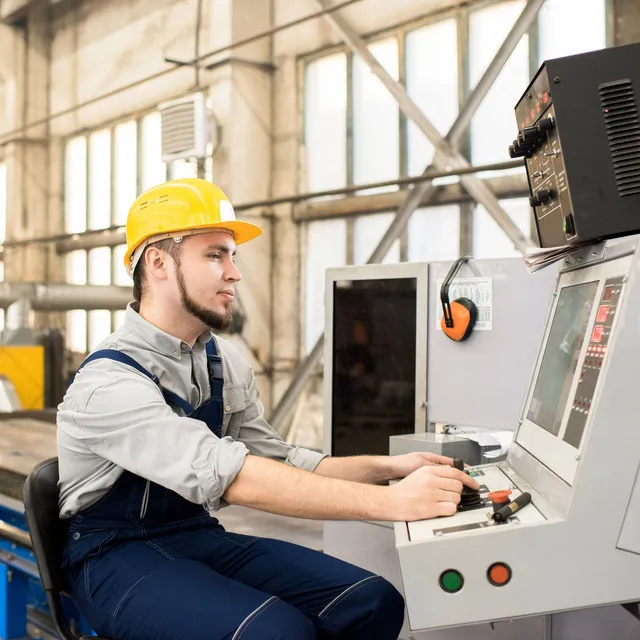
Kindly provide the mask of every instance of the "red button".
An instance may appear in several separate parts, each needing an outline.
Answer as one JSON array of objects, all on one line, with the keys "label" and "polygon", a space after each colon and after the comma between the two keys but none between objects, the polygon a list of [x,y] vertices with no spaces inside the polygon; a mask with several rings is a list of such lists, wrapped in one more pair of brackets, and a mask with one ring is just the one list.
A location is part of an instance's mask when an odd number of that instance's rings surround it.
[{"label": "red button", "polygon": [[510,567],[506,563],[497,562],[490,566],[487,572],[487,576],[490,583],[495,586],[504,586],[510,581],[512,574]]},{"label": "red button", "polygon": [[494,491],[488,494],[488,498],[494,503],[505,503],[509,502],[509,497],[513,491],[510,490],[503,490],[499,491]]}]

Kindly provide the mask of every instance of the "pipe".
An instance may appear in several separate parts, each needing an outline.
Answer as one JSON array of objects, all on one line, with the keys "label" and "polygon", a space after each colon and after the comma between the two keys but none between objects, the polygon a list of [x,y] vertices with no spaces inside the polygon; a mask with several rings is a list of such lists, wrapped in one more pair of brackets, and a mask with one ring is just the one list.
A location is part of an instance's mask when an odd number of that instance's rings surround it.
[{"label": "pipe", "polygon": [[19,283],[1,282],[0,287],[0,307],[6,308],[17,301],[23,299],[28,300],[33,310],[39,311],[98,310],[123,310],[132,299],[132,293],[130,287],[95,285],[91,285]]},{"label": "pipe", "polygon": [[32,551],[32,544],[31,539],[28,533],[19,528],[0,520],[0,538],[4,539],[10,542],[21,546]]},{"label": "pipe", "polygon": [[17,330],[31,327],[30,326],[31,304],[29,299],[21,298],[10,305],[6,310],[5,329],[12,330]]},{"label": "pipe", "polygon": [[338,11],[361,0],[347,0],[341,3],[291,21],[207,53],[190,61],[184,61],[179,64],[128,84],[53,114],[26,124],[19,128],[0,134],[0,145],[5,145],[15,141],[16,137],[25,134],[31,128],[46,124],[54,120],[76,112],[81,109],[95,104],[152,81],[174,72],[186,66],[196,65],[201,62],[214,56],[276,34],[280,32],[333,12]]}]

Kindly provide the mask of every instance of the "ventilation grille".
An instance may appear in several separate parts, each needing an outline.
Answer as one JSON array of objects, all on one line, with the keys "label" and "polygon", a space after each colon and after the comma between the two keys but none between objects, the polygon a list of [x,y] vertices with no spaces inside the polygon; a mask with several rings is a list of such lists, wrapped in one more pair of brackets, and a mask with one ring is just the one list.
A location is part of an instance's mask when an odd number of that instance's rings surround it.
[{"label": "ventilation grille", "polygon": [[619,196],[622,197],[640,194],[640,119],[631,81],[625,80],[604,84],[599,87],[600,99],[603,110],[605,122]]},{"label": "ventilation grille", "polygon": [[204,94],[195,94],[182,99],[160,105],[162,138],[162,160],[166,162],[179,159],[201,158],[206,156],[207,134],[208,130],[206,108]]}]

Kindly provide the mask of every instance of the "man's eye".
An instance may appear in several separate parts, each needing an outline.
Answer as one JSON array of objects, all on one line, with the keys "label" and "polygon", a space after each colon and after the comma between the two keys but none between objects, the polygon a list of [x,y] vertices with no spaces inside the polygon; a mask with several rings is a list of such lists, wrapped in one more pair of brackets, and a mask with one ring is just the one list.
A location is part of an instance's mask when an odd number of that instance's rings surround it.
[{"label": "man's eye", "polygon": [[221,257],[222,256],[218,253],[212,253],[214,254],[209,254],[208,257],[214,259],[220,259]]}]

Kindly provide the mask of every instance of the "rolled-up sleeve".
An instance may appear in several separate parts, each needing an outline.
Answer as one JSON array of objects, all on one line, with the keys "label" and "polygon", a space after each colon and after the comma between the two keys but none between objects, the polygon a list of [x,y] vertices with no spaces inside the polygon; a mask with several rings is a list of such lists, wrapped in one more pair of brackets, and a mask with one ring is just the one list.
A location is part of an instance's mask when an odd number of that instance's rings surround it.
[{"label": "rolled-up sleeve", "polygon": [[313,472],[321,461],[327,455],[301,447],[297,447],[286,443],[267,421],[264,416],[264,408],[259,396],[258,389],[253,371],[249,368],[246,380],[248,391],[248,399],[246,408],[238,417],[240,424],[238,439],[249,448],[250,453],[282,462],[301,469]]},{"label": "rolled-up sleeve", "polygon": [[65,401],[61,406],[58,424],[97,455],[130,472],[145,478],[177,493],[193,503],[203,504],[209,511],[216,511],[221,505],[222,496],[240,471],[249,452],[244,444],[227,437],[220,439],[212,433],[204,422],[175,414],[166,403],[158,387],[149,379],[126,366],[111,362],[86,366],[76,380],[78,390],[71,402]]}]

